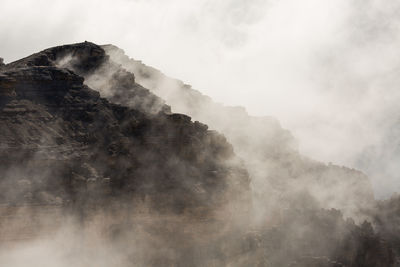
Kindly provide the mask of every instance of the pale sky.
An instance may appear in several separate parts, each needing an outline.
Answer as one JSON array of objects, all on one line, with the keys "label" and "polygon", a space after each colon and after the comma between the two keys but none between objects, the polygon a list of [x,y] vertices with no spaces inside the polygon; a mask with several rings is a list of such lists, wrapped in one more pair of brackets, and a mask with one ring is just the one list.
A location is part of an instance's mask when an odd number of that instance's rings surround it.
[{"label": "pale sky", "polygon": [[180,79],[217,101],[229,105],[242,105],[253,115],[270,115],[276,117],[284,127],[292,131],[299,141],[301,152],[315,159],[359,168],[371,176],[377,196],[385,196],[395,191],[400,191],[400,167],[399,134],[400,70],[399,34],[400,30],[400,2],[393,0],[188,0],[115,0],[111,1],[55,0],[0,0],[0,56],[5,59],[6,63],[52,46],[88,40],[99,44],[112,43],[125,50],[129,56],[159,69],[169,76]]}]

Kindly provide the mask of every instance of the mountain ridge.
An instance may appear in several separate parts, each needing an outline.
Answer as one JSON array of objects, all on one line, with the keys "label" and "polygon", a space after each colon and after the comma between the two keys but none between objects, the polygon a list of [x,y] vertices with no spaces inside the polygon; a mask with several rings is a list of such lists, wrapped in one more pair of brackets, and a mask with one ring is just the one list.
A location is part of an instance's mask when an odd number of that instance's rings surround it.
[{"label": "mountain ridge", "polygon": [[[0,184],[2,191],[0,198],[0,237],[40,239],[41,235],[59,231],[65,223],[77,232],[70,237],[62,236],[53,246],[80,259],[83,255],[75,252],[77,247],[59,247],[58,243],[84,244],[78,249],[93,262],[101,260],[109,266],[116,266],[109,259],[119,258],[125,266],[274,266],[312,267],[327,266],[394,266],[397,256],[393,241],[387,242],[369,222],[360,223],[367,214],[362,211],[376,205],[365,177],[361,172],[304,159],[292,147],[290,134],[279,126],[275,120],[251,118],[241,109],[219,107],[195,92],[168,84],[158,89],[143,82],[153,74],[141,65],[143,73],[130,70],[129,62],[121,62],[106,49],[88,42],[50,48],[4,66],[0,70]],[[175,101],[160,98],[161,93],[165,96],[175,97],[182,106],[179,114]],[[92,248],[115,253],[92,257]],[[13,254],[0,252],[0,263],[10,267],[4,259]],[[168,94],[174,89],[180,94]],[[70,215],[75,223],[69,224]],[[184,106],[197,108],[184,110]]]},{"label": "mountain ridge", "polygon": [[[309,191],[318,201],[323,202],[329,207],[341,209],[348,215],[356,213],[369,202],[374,202],[372,186],[367,176],[358,170],[332,164],[325,164],[308,158],[300,154],[297,149],[297,142],[289,131],[282,128],[277,119],[270,117],[257,117],[249,116],[243,107],[231,107],[213,102],[211,98],[204,95],[190,86],[179,80],[167,77],[162,72],[139,61],[129,58],[122,49],[112,45],[102,45],[110,59],[136,74],[136,81],[144,86],[157,95],[164,99],[169,106],[176,112],[187,114],[197,120],[204,122],[211,128],[223,133],[233,145],[236,153],[245,160],[250,170],[255,169],[255,173],[250,173],[254,184],[253,188],[263,195],[265,190],[270,191],[271,187],[279,192],[282,187],[287,188],[291,187],[286,182],[295,184],[295,191],[299,189]],[[326,191],[327,185],[339,187]],[[330,199],[339,200],[331,203],[326,203]],[[298,180],[311,180],[303,183]],[[327,195],[319,195],[324,191]],[[350,204],[345,207],[344,203]],[[268,185],[264,182],[268,180]],[[319,186],[319,181],[323,181]]]}]

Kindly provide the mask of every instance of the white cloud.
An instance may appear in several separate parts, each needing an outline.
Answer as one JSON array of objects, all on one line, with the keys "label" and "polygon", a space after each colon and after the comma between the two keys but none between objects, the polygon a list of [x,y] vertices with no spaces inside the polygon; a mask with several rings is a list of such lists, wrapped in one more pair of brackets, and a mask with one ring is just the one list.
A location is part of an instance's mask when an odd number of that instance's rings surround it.
[{"label": "white cloud", "polygon": [[[369,167],[361,164],[365,149],[374,147],[382,153],[383,141],[395,123],[398,111],[396,107],[399,99],[398,81],[399,5],[396,1],[352,0],[323,1],[319,0],[253,0],[249,1],[231,0],[214,1],[208,0],[115,0],[111,1],[11,0],[1,0],[0,5],[0,55],[8,62],[51,46],[87,40],[99,43],[113,43],[124,49],[131,56],[160,69],[167,74],[181,79],[220,102],[246,106],[252,115],[274,115],[299,138],[302,151],[314,158],[362,168],[371,174],[376,175]],[[400,183],[380,188],[383,193],[400,188]],[[395,170],[384,175],[388,181],[394,181]],[[386,162],[381,162],[373,170],[386,169]],[[376,186],[387,184],[375,179]]]}]

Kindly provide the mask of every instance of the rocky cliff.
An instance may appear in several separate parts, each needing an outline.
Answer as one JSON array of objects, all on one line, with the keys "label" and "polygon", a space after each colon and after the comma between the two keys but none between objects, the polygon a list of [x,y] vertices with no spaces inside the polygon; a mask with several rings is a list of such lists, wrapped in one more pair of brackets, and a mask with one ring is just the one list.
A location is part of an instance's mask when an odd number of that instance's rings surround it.
[{"label": "rocky cliff", "polygon": [[[101,192],[117,198],[126,194],[148,199],[153,207],[181,212],[194,207],[214,210],[216,206],[223,203],[227,192],[238,190],[246,195],[249,189],[249,179],[246,172],[233,152],[232,146],[218,133],[208,130],[206,125],[196,122],[192,122],[189,116],[178,114],[171,114],[165,105],[157,115],[145,112],[139,105],[134,109],[112,103],[100,97],[99,93],[84,84],[84,78],[67,69],[56,67],[58,61],[70,53],[79,58],[79,63],[73,66],[82,73],[89,73],[107,58],[103,50],[93,44],[85,43],[79,45],[57,47],[7,65],[0,74],[0,84],[1,106],[0,119],[1,161],[2,185],[14,189],[1,195],[2,203],[55,201],[62,203],[81,201],[93,201],[91,194],[97,195]],[[124,82],[132,81],[132,94],[154,99],[162,104],[162,100],[135,84],[133,74],[125,73]],[[96,201],[103,201],[104,197],[96,196]]]},{"label": "rocky cliff", "polygon": [[[102,46],[111,60],[136,75],[136,81],[166,101],[171,107],[173,111],[187,114],[196,119],[205,123],[214,129],[224,134],[234,147],[235,151],[246,163],[252,179],[253,190],[259,195],[274,194],[271,199],[282,198],[290,198],[290,196],[299,192],[306,192],[324,207],[335,208],[343,210],[345,214],[354,216],[367,206],[373,205],[374,199],[372,188],[367,176],[356,170],[332,164],[328,165],[308,158],[300,154],[297,150],[297,141],[288,130],[283,129],[277,120],[271,117],[259,117],[249,116],[244,108],[226,106],[214,102],[208,97],[179,80],[168,77],[158,70],[126,56],[123,50],[110,44]],[[114,90],[106,90],[109,94],[113,95]],[[262,196],[260,202],[265,200]],[[125,100],[124,104],[130,105]]]},{"label": "rocky cliff", "polygon": [[[51,48],[12,63],[0,67],[0,265],[13,266],[27,255],[12,248],[24,240],[41,240],[31,245],[47,252],[55,250],[63,256],[52,260],[55,266],[85,265],[116,266],[334,266],[396,266],[395,242],[382,230],[367,222],[359,223],[363,218],[373,218],[371,206],[375,204],[367,177],[360,172],[343,167],[327,165],[305,158],[297,152],[295,139],[273,119],[251,117],[241,108],[224,107],[179,81],[164,76],[161,72],[130,59],[114,46],[101,46],[86,42]],[[66,226],[74,229],[70,235],[64,235]],[[49,234],[52,241],[42,241]],[[12,241],[14,245],[10,248],[7,244]],[[355,220],[345,217],[354,216]]]}]

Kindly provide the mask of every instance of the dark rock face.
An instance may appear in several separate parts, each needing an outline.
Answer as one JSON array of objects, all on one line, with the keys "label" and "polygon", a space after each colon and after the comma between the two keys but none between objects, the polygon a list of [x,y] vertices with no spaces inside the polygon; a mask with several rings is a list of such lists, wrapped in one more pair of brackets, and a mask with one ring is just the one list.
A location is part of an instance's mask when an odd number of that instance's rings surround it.
[{"label": "dark rock face", "polygon": [[379,233],[392,247],[395,255],[396,255],[396,266],[399,266],[400,262],[400,231],[399,227],[400,217],[400,198],[399,194],[394,194],[390,199],[378,201],[375,207],[371,211],[371,217],[373,218],[373,222],[375,226],[375,231]]},{"label": "dark rock face", "polygon": [[105,51],[95,44],[88,42],[71,45],[65,45],[52,48],[45,50],[9,64],[7,64],[6,69],[11,69],[23,67],[38,66],[53,66],[68,61],[70,67],[72,67],[80,71],[78,72],[87,74],[107,59]]},{"label": "dark rock face", "polygon": [[[0,89],[2,104],[0,114],[1,166],[2,182],[18,191],[4,194],[1,198],[2,203],[29,202],[40,202],[46,200],[39,198],[42,191],[60,202],[93,201],[89,195],[106,192],[115,197],[131,195],[149,198],[152,206],[160,210],[173,210],[179,213],[201,207],[211,211],[217,206],[224,204],[224,194],[231,190],[248,190],[249,179],[239,163],[230,165],[224,163],[235,158],[232,148],[222,136],[205,128],[184,115],[160,113],[156,116],[108,102],[95,91],[83,84],[84,79],[69,70],[54,67],[53,60],[57,60],[57,53],[65,54],[72,51],[84,62],[73,65],[84,72],[89,72],[99,62],[98,57],[104,56],[103,50],[88,43],[83,43],[84,48],[71,46],[58,47],[53,50],[48,50],[7,66],[0,76]],[[235,177],[240,186],[234,189],[227,177]],[[19,182],[27,180],[30,188],[19,188]],[[99,189],[91,193],[92,187]],[[96,197],[96,201],[105,200]]]},{"label": "dark rock face", "polygon": [[[386,225],[374,230],[369,222],[359,225],[350,219],[345,220],[341,212],[334,209],[322,209],[319,201],[327,206],[329,198],[335,203],[331,206],[350,207],[359,212],[359,206],[367,206],[373,198],[365,176],[360,172],[332,165],[326,165],[301,157],[293,147],[293,139],[289,132],[282,129],[275,120],[268,118],[250,118],[241,108],[225,108],[212,103],[210,99],[182,84],[164,93],[181,100],[181,113],[171,113],[171,108],[157,95],[160,91],[147,89],[136,82],[166,79],[158,72],[128,59],[111,55],[109,48],[87,42],[48,49],[0,68],[0,214],[0,249],[4,233],[11,235],[5,220],[16,214],[15,206],[35,206],[17,221],[31,222],[21,228],[40,229],[37,217],[48,211],[59,224],[66,212],[79,218],[80,227],[90,227],[95,220],[106,240],[124,252],[128,266],[330,266],[334,267],[345,266],[395,266],[395,241],[389,239]],[[261,185],[252,180],[255,193],[251,192],[249,170],[252,177],[265,179],[269,191],[256,191]],[[220,134],[199,121],[193,122],[189,115],[209,121],[212,126],[226,134],[233,146]],[[265,212],[261,218],[251,219],[254,206]],[[140,253],[131,246],[146,243],[145,253]],[[321,187],[330,188],[322,195],[315,195]],[[279,200],[279,209],[270,208],[277,203],[268,200]],[[262,201],[251,202],[263,192]],[[246,165],[234,153],[240,153]],[[100,213],[103,219],[96,219]],[[339,191],[347,187],[348,191]]]},{"label": "dark rock face", "polygon": [[[297,259],[288,265],[301,267],[312,266],[318,267],[321,266],[337,267],[342,266],[395,266],[395,258],[391,245],[384,240],[381,235],[375,232],[370,223],[365,222],[360,225],[356,225],[352,219],[344,220],[342,213],[340,211],[331,209],[315,211],[311,210],[296,211],[285,214],[281,225],[277,231],[282,231],[281,236],[283,240],[291,240],[290,244],[282,244],[283,252],[277,252],[292,256],[286,257]],[[289,229],[295,229],[290,232]]]},{"label": "dark rock face", "polygon": [[[228,107],[214,102],[208,97],[193,89],[188,85],[179,80],[168,77],[158,70],[144,64],[125,55],[124,51],[112,45],[103,45],[105,50],[110,59],[136,75],[136,82],[148,88],[155,94],[166,100],[175,112],[185,113],[197,120],[204,122],[211,128],[223,133],[234,147],[235,151],[246,163],[253,183],[253,190],[256,190],[258,195],[271,195],[271,201],[282,195],[286,198],[298,192],[307,191],[319,203],[323,203],[322,207],[336,208],[344,211],[346,215],[352,216],[356,215],[367,206],[373,206],[374,197],[371,185],[367,176],[360,172],[352,169],[331,164],[327,165],[304,157],[297,150],[297,142],[290,132],[282,128],[277,120],[271,117],[255,117],[249,116],[244,108],[236,107]],[[121,103],[129,105],[128,101]],[[266,201],[263,197],[260,202]]]}]

